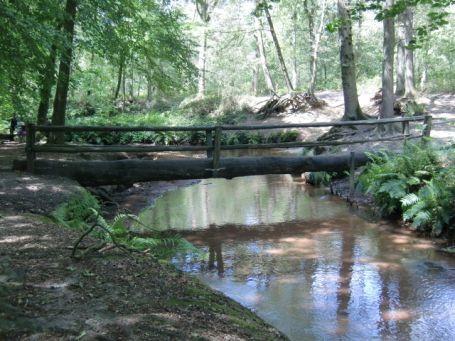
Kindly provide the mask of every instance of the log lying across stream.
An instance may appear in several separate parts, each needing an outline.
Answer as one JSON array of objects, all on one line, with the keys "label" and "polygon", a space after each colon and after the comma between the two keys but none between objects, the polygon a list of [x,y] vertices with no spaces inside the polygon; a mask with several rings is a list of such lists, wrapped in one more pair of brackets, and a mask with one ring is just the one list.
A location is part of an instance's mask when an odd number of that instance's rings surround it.
[{"label": "log lying across stream", "polygon": [[[339,171],[350,170],[351,154],[340,154],[336,155],[289,157],[252,157],[220,158],[218,169],[213,170],[213,159],[157,160],[130,160],[108,161],[72,161],[38,160],[34,162],[34,174],[60,176],[73,179],[85,186],[93,186],[123,184],[163,180],[194,179],[199,179],[215,177],[224,178],[232,178],[241,176],[275,174],[298,174],[311,171]],[[355,162],[357,166],[365,164],[369,158],[363,153],[355,153]],[[26,170],[26,161],[17,159],[14,163],[14,170]]]}]

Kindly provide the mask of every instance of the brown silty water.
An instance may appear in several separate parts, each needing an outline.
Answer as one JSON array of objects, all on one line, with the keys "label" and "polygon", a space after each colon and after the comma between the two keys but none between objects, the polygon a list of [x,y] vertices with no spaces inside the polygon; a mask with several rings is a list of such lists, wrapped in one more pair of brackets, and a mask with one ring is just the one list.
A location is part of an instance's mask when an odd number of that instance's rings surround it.
[{"label": "brown silty water", "polygon": [[210,179],[193,186],[167,193],[156,202],[154,207],[141,213],[143,221],[156,227],[177,230],[202,251],[180,254],[173,259],[177,267],[193,274],[212,287],[250,308],[293,340],[330,339],[388,339],[455,340],[455,259],[436,252],[431,241],[417,238],[387,221],[374,222],[361,217],[340,199],[327,195],[324,190],[308,187],[298,178],[284,175],[247,177],[230,180]]}]

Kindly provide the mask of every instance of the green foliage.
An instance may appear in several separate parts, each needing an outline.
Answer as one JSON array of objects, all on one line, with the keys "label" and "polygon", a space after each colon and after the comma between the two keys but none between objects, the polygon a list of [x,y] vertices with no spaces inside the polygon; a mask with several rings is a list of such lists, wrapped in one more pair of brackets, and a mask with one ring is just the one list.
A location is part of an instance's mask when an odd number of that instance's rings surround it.
[{"label": "green foliage", "polygon": [[[94,237],[108,241],[131,250],[140,251],[148,250],[154,255],[162,259],[168,259],[177,252],[188,250],[194,248],[190,243],[179,236],[173,233],[165,231],[158,231],[141,223],[135,215],[127,214],[118,214],[111,223],[107,222],[100,213],[100,205],[96,198],[87,192],[82,193],[84,194],[71,199],[66,203],[57,208],[53,213],[54,219],[60,224],[66,227],[82,231],[89,230],[94,223],[102,226],[105,230],[93,230],[90,234]],[[135,224],[139,224],[143,227],[149,236],[146,238],[136,237],[130,233],[130,225]]]},{"label": "green foliage", "polygon": [[308,182],[313,185],[317,186],[322,185],[327,185],[331,182],[334,177],[338,175],[338,173],[321,171],[322,172],[311,172],[309,176]]},{"label": "green foliage", "polygon": [[445,228],[453,228],[454,219],[455,189],[455,177],[454,150],[453,146],[440,150],[435,150],[427,142],[419,144],[406,144],[402,154],[396,154],[383,152],[377,155],[370,155],[371,160],[359,179],[358,188],[372,193],[381,211],[385,215],[400,213],[405,221],[411,221],[413,229],[428,230],[435,235],[441,234]]},{"label": "green foliage", "polygon": [[61,224],[67,227],[80,230],[84,230],[95,221],[92,209],[93,210],[98,211],[100,207],[99,203],[95,197],[86,191],[82,193],[82,194],[70,199],[70,200],[57,208],[53,213],[53,217]]}]

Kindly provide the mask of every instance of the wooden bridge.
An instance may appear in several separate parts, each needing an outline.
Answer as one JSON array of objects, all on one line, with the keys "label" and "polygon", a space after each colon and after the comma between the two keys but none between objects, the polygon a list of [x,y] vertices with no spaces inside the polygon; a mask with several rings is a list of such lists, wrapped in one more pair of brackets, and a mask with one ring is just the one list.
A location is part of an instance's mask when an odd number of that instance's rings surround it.
[{"label": "wooden bridge", "polygon": [[[431,128],[431,116],[403,117],[379,120],[371,120],[270,125],[252,125],[182,126],[178,127],[154,126],[135,127],[103,126],[36,126],[31,124],[27,125],[26,161],[16,161],[14,168],[40,174],[62,176],[74,179],[83,185],[89,186],[119,184],[160,180],[197,179],[216,177],[231,178],[241,176],[271,174],[299,174],[310,171],[334,171],[353,170],[355,166],[367,163],[366,153],[357,153],[311,156],[271,156],[249,157],[221,157],[221,151],[228,150],[285,148],[306,147],[333,146],[374,142],[398,141],[429,136]],[[392,124],[401,126],[401,130],[398,134],[370,139],[361,139],[346,141],[279,142],[274,143],[222,145],[222,132],[302,128],[339,127],[346,126],[355,127],[368,125],[379,127]],[[109,133],[131,132],[204,132],[206,137],[206,145],[95,145],[67,144],[61,145],[36,143],[36,133],[41,132],[45,134],[89,131]],[[104,153],[121,152],[134,153],[165,152],[167,151],[192,152],[205,151],[206,159],[197,158],[165,160],[148,160],[132,159],[113,161],[61,161],[36,158],[37,154],[46,153]],[[421,129],[418,134],[410,134],[410,123],[420,124]]]}]

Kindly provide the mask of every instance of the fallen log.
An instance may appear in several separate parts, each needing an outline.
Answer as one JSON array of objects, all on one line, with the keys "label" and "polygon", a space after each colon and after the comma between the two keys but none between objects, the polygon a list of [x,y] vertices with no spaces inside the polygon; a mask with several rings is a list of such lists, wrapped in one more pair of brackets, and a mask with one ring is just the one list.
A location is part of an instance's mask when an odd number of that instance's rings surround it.
[{"label": "fallen log", "polygon": [[[194,179],[199,179],[215,177],[226,178],[232,178],[242,176],[276,174],[299,174],[314,171],[340,171],[349,170],[350,164],[350,154],[339,154],[333,155],[290,157],[251,157],[223,158],[219,160],[218,170],[212,169],[213,159],[156,160],[134,160],[102,161],[60,161],[39,159],[34,162],[34,174],[60,176],[73,179],[85,186],[93,186],[123,184],[163,180]],[[365,164],[369,158],[363,153],[355,153],[355,162],[357,166]],[[15,160],[13,170],[26,170],[26,160]]]}]

